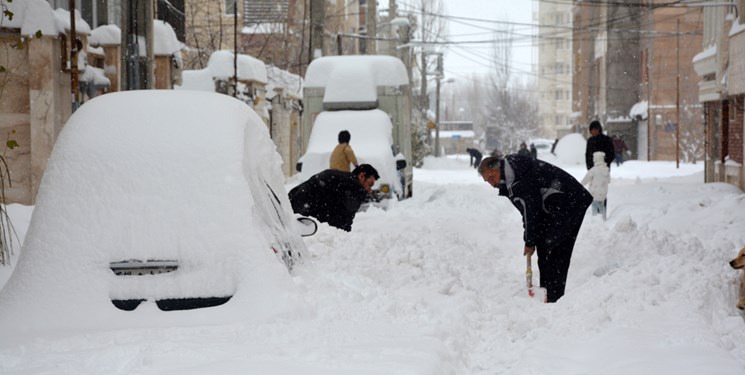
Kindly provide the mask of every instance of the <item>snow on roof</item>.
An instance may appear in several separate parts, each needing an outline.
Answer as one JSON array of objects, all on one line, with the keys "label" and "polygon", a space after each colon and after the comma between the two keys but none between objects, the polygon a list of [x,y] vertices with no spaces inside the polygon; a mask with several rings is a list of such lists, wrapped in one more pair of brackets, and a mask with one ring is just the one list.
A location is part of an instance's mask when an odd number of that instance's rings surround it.
[{"label": "snow on roof", "polygon": [[[268,81],[266,65],[261,61],[253,57],[239,53],[237,61],[238,80],[255,81],[266,84]],[[208,64],[208,68],[214,78],[223,79],[227,79],[234,76],[234,55],[232,51],[225,50],[221,50],[213,53],[210,57]]]},{"label": "snow on roof", "polygon": [[732,24],[729,34],[729,38],[743,31],[745,31],[745,23],[742,23],[741,19],[738,17]]},{"label": "snow on roof", "polygon": [[[70,19],[70,12],[64,9],[59,8],[54,10],[54,15],[57,19],[60,24],[64,27],[64,30],[71,30]],[[75,10],[75,25],[76,33],[81,34],[87,35],[91,33],[91,29],[89,25],[81,16],[79,11]]]},{"label": "snow on roof", "polygon": [[646,101],[642,101],[634,104],[630,110],[629,115],[632,119],[636,119],[639,118],[643,120],[647,118],[648,106],[648,102]]},{"label": "snow on roof", "polygon": [[266,87],[267,94],[267,98],[270,99],[275,95],[274,89],[280,89],[284,90],[285,95],[298,99],[302,98],[302,91],[303,85],[302,78],[299,76],[274,66],[268,66],[267,69],[269,83]]},{"label": "snow on roof", "polygon": [[[393,56],[365,55],[363,56],[358,55],[354,56],[327,56],[316,59],[311,62],[305,75],[305,87],[327,87],[331,82],[340,80],[337,75],[343,71],[347,73],[354,71],[361,76],[370,76],[376,86],[400,86],[409,84],[409,77],[403,62]],[[359,77],[351,82],[347,82],[347,84],[353,84]]]},{"label": "snow on roof", "polygon": [[693,63],[703,60],[716,54],[716,45],[712,45],[701,52],[695,55],[692,60]]},{"label": "snow on roof", "polygon": [[182,49],[182,43],[177,38],[173,27],[165,21],[158,20],[154,20],[154,55],[166,55],[180,54],[180,50]]},{"label": "snow on roof", "polygon": [[205,91],[210,92],[215,92],[215,82],[209,69],[203,69],[199,70],[184,70],[182,73],[182,85],[174,85],[174,89],[179,90]]},{"label": "snow on roof", "polygon": [[373,74],[369,74],[368,68],[362,65],[348,64],[342,64],[335,67],[333,71],[333,76],[327,82],[323,100],[324,103],[356,102],[369,103],[372,105],[377,102],[377,83]]},{"label": "snow on roof", "polygon": [[89,40],[89,44],[94,46],[107,45],[121,45],[121,32],[120,28],[116,25],[111,25],[103,25],[96,28],[92,30]]},{"label": "snow on roof", "polygon": [[[64,24],[61,24],[57,18],[49,3],[43,0],[24,0],[12,2],[3,2],[3,6],[7,7],[7,11],[13,14],[12,19],[9,19],[5,12],[0,13],[0,26],[4,28],[15,29],[20,29],[22,35],[33,35],[39,31],[44,35],[50,35],[55,36],[65,31]],[[69,22],[69,13],[68,15],[68,24]]]}]

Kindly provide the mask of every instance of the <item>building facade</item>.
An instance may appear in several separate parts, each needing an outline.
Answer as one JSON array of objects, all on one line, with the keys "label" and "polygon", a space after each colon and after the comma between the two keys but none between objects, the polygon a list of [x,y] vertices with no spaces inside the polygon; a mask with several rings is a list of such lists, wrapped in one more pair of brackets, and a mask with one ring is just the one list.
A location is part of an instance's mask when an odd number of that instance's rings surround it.
[{"label": "building facade", "polygon": [[[642,32],[639,39],[639,93],[642,100],[647,102],[646,121],[637,121],[639,136],[639,150],[642,159],[653,160],[671,160],[694,162],[703,158],[703,111],[697,95],[698,77],[695,72],[691,60],[699,52],[702,38],[703,22],[703,10],[699,7],[682,8],[661,7],[651,8],[643,12],[640,25]],[[656,0],[652,5],[665,2]]]},{"label": "building facade", "polygon": [[571,121],[572,113],[572,76],[573,70],[572,47],[572,7],[571,3],[551,2],[539,2],[536,23],[539,24],[536,43],[538,50],[537,78],[539,94],[539,133],[541,137],[553,139],[558,138],[574,131]]},{"label": "building facade", "polygon": [[692,60],[698,79],[698,88],[696,92],[704,110],[705,136],[705,181],[710,182],[727,182],[745,190],[745,180],[743,168],[743,155],[745,147],[743,136],[745,125],[744,115],[745,87],[745,23],[742,13],[745,9],[745,0],[738,0],[730,3],[704,8],[704,21],[703,38],[699,48],[699,53],[694,56]]}]

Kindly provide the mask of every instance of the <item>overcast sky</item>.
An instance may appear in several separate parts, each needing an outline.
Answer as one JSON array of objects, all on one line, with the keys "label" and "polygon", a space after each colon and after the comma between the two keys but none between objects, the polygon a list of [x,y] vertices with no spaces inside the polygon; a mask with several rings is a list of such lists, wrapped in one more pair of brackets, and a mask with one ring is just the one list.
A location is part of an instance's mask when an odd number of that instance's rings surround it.
[{"label": "overcast sky", "polygon": [[[534,24],[532,14],[535,1],[530,0],[443,0],[449,20],[449,42],[478,42],[492,39],[494,30],[499,30],[505,26],[512,27],[513,39],[513,74],[518,75],[524,72],[530,72],[533,58],[532,41],[530,36],[533,32],[532,27],[526,24]],[[444,63],[445,74],[447,78],[467,77],[472,73],[488,73],[492,47],[491,43],[459,43],[447,47]],[[503,22],[514,23],[510,25]]]}]

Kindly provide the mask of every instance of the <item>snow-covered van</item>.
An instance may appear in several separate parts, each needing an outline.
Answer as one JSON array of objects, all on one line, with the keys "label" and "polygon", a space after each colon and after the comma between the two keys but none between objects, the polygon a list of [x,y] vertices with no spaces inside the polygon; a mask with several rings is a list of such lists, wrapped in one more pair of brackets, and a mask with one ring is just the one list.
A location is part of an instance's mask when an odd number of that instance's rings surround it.
[{"label": "snow-covered van", "polygon": [[305,154],[299,159],[297,167],[302,182],[328,167],[328,157],[336,144],[339,130],[348,130],[351,135],[351,145],[360,163],[369,163],[377,169],[382,177],[373,188],[383,197],[409,198],[412,194],[412,149],[408,95],[409,83],[408,73],[402,61],[392,56],[367,55],[329,56],[313,60],[306,73],[304,88],[304,107],[303,125]]}]

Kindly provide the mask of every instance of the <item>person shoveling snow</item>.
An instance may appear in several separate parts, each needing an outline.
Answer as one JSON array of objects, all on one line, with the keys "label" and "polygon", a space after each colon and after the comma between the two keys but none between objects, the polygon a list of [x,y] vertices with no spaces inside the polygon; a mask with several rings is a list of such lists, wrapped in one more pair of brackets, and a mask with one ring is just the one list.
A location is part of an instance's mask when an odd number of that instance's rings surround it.
[{"label": "person shoveling snow", "polygon": [[[537,251],[540,276],[540,286],[547,289],[547,302],[556,302],[564,293],[572,251],[585,214],[593,199],[591,194],[573,177],[561,169],[543,161],[517,155],[509,155],[503,159],[489,157],[483,160],[478,169],[483,180],[499,190],[499,194],[507,197],[522,215],[524,231],[524,255],[528,257],[528,263],[533,253]],[[532,287],[529,282],[528,289]]]}]

